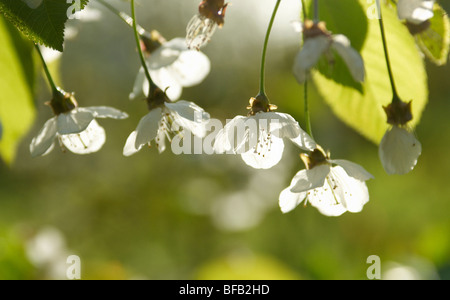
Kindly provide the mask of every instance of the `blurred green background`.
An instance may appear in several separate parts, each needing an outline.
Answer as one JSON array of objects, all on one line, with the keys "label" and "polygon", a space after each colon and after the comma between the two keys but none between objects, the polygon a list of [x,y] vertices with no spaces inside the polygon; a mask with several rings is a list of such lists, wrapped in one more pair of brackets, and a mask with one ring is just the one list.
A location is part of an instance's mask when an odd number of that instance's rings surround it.
[{"label": "blurred green background", "polygon": [[[240,158],[228,155],[175,155],[169,150],[160,155],[156,149],[144,149],[130,158],[122,157],[122,149],[127,137],[147,110],[144,102],[128,100],[139,65],[132,32],[122,21],[96,3],[90,6],[102,10],[102,20],[94,22],[69,22],[77,31],[76,36],[66,41],[59,67],[64,90],[75,92],[80,106],[109,105],[125,111],[131,116],[125,121],[99,120],[107,134],[107,142],[100,152],[87,156],[62,153],[57,147],[49,156],[31,159],[28,148],[32,138],[52,115],[45,103],[51,96],[46,82],[42,76],[36,88],[37,121],[21,143],[16,160],[11,167],[0,162],[0,279],[65,279],[66,256],[74,254],[81,258],[81,279],[366,279],[367,256],[379,255],[382,275],[387,278],[450,279],[450,187],[449,181],[450,161],[447,152],[450,147],[449,117],[450,105],[449,65],[442,67],[428,65],[430,100],[416,133],[423,146],[423,152],[414,171],[404,176],[388,176],[380,164],[376,147],[340,122],[322,101],[311,102],[313,131],[323,147],[332,151],[333,157],[351,160],[364,166],[376,178],[368,182],[370,201],[361,213],[332,218],[322,216],[313,206],[301,207],[283,216],[278,207],[278,195],[289,183],[294,174],[303,166],[294,147],[289,144],[280,164],[269,170],[254,170],[244,164]],[[260,54],[266,28],[274,1],[242,0],[233,2],[228,9],[225,27],[217,31],[204,51],[211,59],[212,72],[200,86],[184,89],[182,99],[196,102],[214,117],[223,120],[245,113],[249,98],[258,93]],[[266,90],[273,104],[277,104],[280,111],[290,113],[303,125],[303,93],[291,73],[294,56],[298,50],[299,36],[291,27],[290,22],[299,18],[299,0],[282,2],[269,46]],[[140,0],[137,20],[144,28],[157,30],[168,39],[185,35],[185,26],[196,11],[199,0],[180,1]],[[128,13],[128,4],[121,1],[110,2]]]}]

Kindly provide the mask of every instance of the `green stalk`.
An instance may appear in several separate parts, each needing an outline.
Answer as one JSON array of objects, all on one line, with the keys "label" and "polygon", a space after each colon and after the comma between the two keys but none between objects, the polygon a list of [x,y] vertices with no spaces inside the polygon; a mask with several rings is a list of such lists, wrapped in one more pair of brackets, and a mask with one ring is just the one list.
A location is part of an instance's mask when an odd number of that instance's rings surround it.
[{"label": "green stalk", "polygon": [[318,0],[314,0],[314,23],[318,23],[319,21],[319,5]]},{"label": "green stalk", "polygon": [[393,98],[392,103],[401,101],[398,95],[390,62],[387,44],[387,41],[385,32],[383,19],[381,9],[380,0],[376,0],[377,2],[377,7],[379,14],[379,22],[382,38],[384,52],[390,81],[391,86],[393,94]]},{"label": "green stalk", "polygon": [[152,80],[150,74],[148,67],[146,63],[144,55],[141,48],[140,39],[138,31],[136,22],[135,5],[135,1],[131,0],[131,8],[133,29],[135,37],[137,47],[141,63],[143,68],[144,68],[145,74],[146,77],[149,82],[150,90],[149,92],[151,92],[154,87],[156,87],[156,86]]},{"label": "green stalk", "polygon": [[259,95],[266,96],[265,91],[265,68],[267,49],[269,39],[270,35],[273,25],[281,0],[277,0],[275,7],[272,14],[266,34],[263,48],[261,65],[260,76],[260,88]]},{"label": "green stalk", "polygon": [[36,44],[34,44],[35,48],[38,53],[43,65],[44,70],[49,83],[53,93],[57,93],[58,91],[58,89],[49,71],[48,67],[42,54],[38,45]]},{"label": "green stalk", "polygon": [[304,84],[304,110],[305,126],[306,132],[311,136],[309,137],[313,138],[311,126],[311,122],[309,109],[308,96],[308,81],[306,80]]}]

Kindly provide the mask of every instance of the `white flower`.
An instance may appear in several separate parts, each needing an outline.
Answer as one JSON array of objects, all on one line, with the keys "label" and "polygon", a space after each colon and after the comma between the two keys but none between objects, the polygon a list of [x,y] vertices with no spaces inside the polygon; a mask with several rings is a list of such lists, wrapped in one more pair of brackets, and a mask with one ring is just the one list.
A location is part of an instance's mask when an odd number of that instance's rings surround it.
[{"label": "white flower", "polygon": [[317,63],[322,55],[331,56],[330,50],[334,50],[345,62],[354,80],[358,82],[363,82],[365,78],[365,69],[363,60],[360,54],[353,48],[351,46],[350,40],[342,34],[334,35],[329,34],[322,23],[314,24],[310,24],[310,22],[305,22],[305,27],[303,32],[305,37],[303,46],[301,50],[297,55],[294,62],[293,71],[297,81],[301,84],[305,82],[310,71]]},{"label": "white flower", "polygon": [[223,27],[227,5],[224,0],[203,0],[199,6],[199,13],[192,18],[189,22],[186,29],[186,43],[189,49],[194,49],[198,50],[209,42],[218,27]]},{"label": "white flower", "polygon": [[201,15],[195,15],[189,22],[187,26],[186,33],[187,31],[186,39],[186,43],[189,49],[194,49],[198,50],[204,46],[208,43],[218,27],[217,23],[211,19],[208,18]]},{"label": "white flower", "polygon": [[383,137],[379,147],[379,156],[385,171],[389,174],[405,174],[413,170],[422,151],[421,143],[417,140],[413,133],[402,127],[395,125],[388,129]]},{"label": "white flower", "polygon": [[189,130],[194,136],[203,137],[206,135],[206,124],[209,120],[209,115],[202,108],[191,102],[181,100],[174,103],[165,102],[161,105],[154,108],[145,116],[141,119],[135,131],[131,133],[126,142],[123,151],[123,156],[130,156],[136,153],[146,144],[150,145],[154,139],[160,153],[165,150],[165,137],[170,141],[173,134],[179,134],[179,127]]},{"label": "white flower", "polygon": [[397,4],[397,10],[399,19],[408,21],[410,23],[418,25],[430,19],[434,16],[433,9],[435,0],[399,0]]},{"label": "white flower", "polygon": [[[149,69],[150,75],[155,84],[161,89],[166,91],[168,97],[173,101],[178,99],[181,95],[183,87],[190,87],[198,84],[202,82],[210,72],[210,60],[206,55],[198,51],[188,49],[183,38],[176,38],[164,43],[151,53],[147,59],[147,65]],[[143,95],[148,96],[149,87],[149,83],[145,76],[144,69],[141,67],[136,79],[133,91],[130,95],[130,99],[135,99]]]},{"label": "white flower", "polygon": [[65,113],[61,113],[47,121],[39,133],[32,141],[30,145],[30,153],[34,157],[48,154],[53,148],[55,139],[59,140],[60,144],[76,154],[86,154],[98,151],[103,145],[106,139],[104,129],[96,122],[95,118],[103,118],[124,119],[129,116],[125,113],[110,107],[100,106],[102,107],[77,107]]},{"label": "white flower", "polygon": [[328,155],[325,155],[322,150],[317,149],[306,155],[302,154],[302,158],[307,161],[307,169],[299,171],[294,177],[289,187],[281,192],[279,198],[279,205],[283,213],[287,213],[295,208],[302,202],[308,202],[326,216],[338,216],[348,211],[353,213],[360,212],[365,204],[369,201],[369,196],[367,187],[365,181],[374,177],[360,166],[349,161],[343,160],[330,160]]},{"label": "white flower", "polygon": [[217,134],[214,145],[215,153],[222,153],[226,152],[234,154],[240,154],[245,163],[250,166],[257,169],[268,169],[276,165],[281,160],[284,148],[283,138],[288,138],[294,141],[300,147],[307,150],[311,150],[315,148],[315,143],[300,127],[297,121],[287,114],[274,112],[259,112],[246,117],[242,116],[237,116],[225,125],[223,129]]}]

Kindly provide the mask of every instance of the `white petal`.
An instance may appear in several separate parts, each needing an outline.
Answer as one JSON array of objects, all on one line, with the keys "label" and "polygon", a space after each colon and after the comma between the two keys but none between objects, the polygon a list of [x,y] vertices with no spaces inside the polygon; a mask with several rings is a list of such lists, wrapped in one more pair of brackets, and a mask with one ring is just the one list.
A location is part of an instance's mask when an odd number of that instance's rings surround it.
[{"label": "white petal", "polygon": [[307,194],[307,199],[311,204],[313,206],[318,209],[320,213],[326,216],[340,216],[348,210],[343,206],[340,195],[336,195],[336,190],[333,185],[330,185],[330,176],[327,176],[323,186],[310,190]]},{"label": "white petal", "polygon": [[168,67],[172,73],[174,77],[179,84],[184,87],[190,87],[198,84],[202,82],[210,72],[211,66],[209,58],[201,52],[193,50],[183,51],[178,58],[172,65]]},{"label": "white petal", "polygon": [[158,148],[158,152],[161,153],[165,151],[166,147],[165,143],[166,135],[166,131],[161,128],[160,128],[157,133],[156,139],[155,140],[157,148]]},{"label": "white petal", "polygon": [[306,39],[301,50],[297,55],[295,59],[293,70],[295,76],[298,82],[301,84],[305,82],[307,73],[312,67],[316,65],[320,57],[330,46],[331,42],[329,38],[325,36],[320,36]]},{"label": "white petal", "polygon": [[187,31],[186,39],[186,43],[189,49],[194,49],[198,50],[209,42],[212,36],[218,27],[217,23],[210,19],[200,15],[195,15],[190,21],[187,26],[186,33]]},{"label": "white petal", "polygon": [[74,134],[62,135],[61,134],[60,138],[65,147],[72,152],[78,154],[87,154],[96,152],[101,149],[105,142],[106,138],[105,131],[94,119],[90,124],[87,129],[79,133]]},{"label": "white petal", "polygon": [[[167,68],[168,67],[164,67],[159,69],[149,70],[151,77],[153,81],[161,90],[165,91],[170,100],[174,101],[179,99],[182,93],[182,87],[173,73],[172,70]],[[148,88],[149,84],[145,77],[144,79],[144,93],[148,94]]]},{"label": "white petal", "polygon": [[100,106],[96,107],[92,107],[80,108],[77,110],[82,111],[86,111],[91,113],[96,118],[107,118],[120,119],[124,119],[128,118],[128,114],[117,109],[111,107],[103,106]]},{"label": "white petal", "polygon": [[57,116],[57,130],[60,135],[69,134],[79,133],[85,130],[90,124],[94,120],[94,116],[92,112],[81,110],[76,108],[71,111],[67,113],[62,113]]},{"label": "white petal", "polygon": [[285,213],[289,212],[296,208],[300,203],[304,201],[306,197],[306,193],[293,193],[290,191],[291,187],[288,187],[281,192],[279,196],[279,206],[282,212]]},{"label": "white petal", "polygon": [[202,137],[206,136],[206,124],[210,118],[209,114],[207,113],[200,107],[194,103],[183,100],[181,100],[174,103],[165,103],[165,105],[171,112],[174,118],[174,120],[177,124],[193,133],[195,136]]},{"label": "white petal", "polygon": [[397,4],[398,17],[402,20],[406,20],[414,24],[420,24],[430,19],[434,16],[433,9],[434,4],[435,0],[399,0]]},{"label": "white petal", "polygon": [[330,162],[338,165],[343,168],[348,175],[349,176],[361,181],[365,181],[374,178],[373,175],[368,172],[361,166],[355,163],[345,160],[330,160]]},{"label": "white petal", "polygon": [[270,130],[272,134],[278,137],[283,138],[288,138],[292,140],[297,146],[304,150],[313,151],[317,146],[314,140],[303,130],[295,119],[289,114],[272,112],[265,113],[257,113],[255,117],[263,118],[263,117],[268,119],[270,123]]},{"label": "white petal", "polygon": [[300,148],[304,150],[311,151],[312,151],[317,148],[317,144],[316,143],[307,133],[302,130],[302,131],[298,137],[291,139],[292,142]]},{"label": "white petal", "polygon": [[159,106],[151,111],[141,119],[136,129],[135,149],[140,149],[141,146],[149,143],[156,137],[159,126],[162,116],[162,110]]},{"label": "white petal", "polygon": [[30,152],[33,157],[44,155],[48,153],[52,145],[53,145],[57,130],[57,121],[55,117],[48,120],[38,134],[32,141],[30,145]]},{"label": "white petal", "polygon": [[137,132],[135,131],[133,131],[129,136],[127,139],[126,143],[123,150],[123,155],[128,157],[138,152],[143,146],[144,145],[140,145],[137,149],[136,146],[136,140]]},{"label": "white petal", "polygon": [[[235,141],[238,140],[243,141],[245,136],[236,137],[235,129],[239,126],[240,123],[244,124],[247,117],[241,116],[237,116],[231,120],[228,120],[223,129],[220,130],[216,136],[213,147],[215,152],[219,154],[234,150],[235,148]],[[245,135],[245,131],[241,134]]]},{"label": "white petal", "polygon": [[347,211],[354,213],[360,212],[365,204],[369,201],[369,195],[367,187],[364,181],[361,181],[349,176],[345,170],[341,166],[336,166],[331,169],[329,179],[329,183],[336,196],[336,198],[343,206]]},{"label": "white petal", "polygon": [[363,60],[360,54],[356,50],[351,47],[350,40],[346,36],[342,35],[334,35],[333,38],[332,48],[336,51],[346,64],[354,80],[358,82],[363,82],[365,78],[365,69]]},{"label": "white petal", "polygon": [[268,169],[278,164],[282,157],[284,149],[284,143],[282,139],[273,136],[269,139],[261,137],[256,146],[248,151],[240,155],[246,164],[256,169]]},{"label": "white petal", "polygon": [[138,73],[134,84],[132,93],[130,93],[129,98],[131,100],[136,100],[140,98],[144,98],[144,97],[148,96],[149,89],[149,85],[148,80],[146,80],[145,72],[143,68],[141,67]]},{"label": "white petal", "polygon": [[330,164],[322,164],[317,166],[316,166],[309,170],[303,170],[298,173],[294,178],[296,182],[292,185],[291,192],[297,193],[306,192],[312,189],[323,186],[326,178],[330,171]]},{"label": "white petal", "polygon": [[405,174],[413,170],[422,151],[421,143],[415,138],[414,134],[403,128],[396,126],[394,126],[387,131],[381,141],[379,148],[379,156],[385,171],[389,174]]},{"label": "white petal", "polygon": [[165,43],[157,49],[149,56],[147,60],[148,66],[151,70],[155,70],[172,65],[179,57],[183,51],[187,51],[188,49],[183,38],[177,38],[172,40]]}]

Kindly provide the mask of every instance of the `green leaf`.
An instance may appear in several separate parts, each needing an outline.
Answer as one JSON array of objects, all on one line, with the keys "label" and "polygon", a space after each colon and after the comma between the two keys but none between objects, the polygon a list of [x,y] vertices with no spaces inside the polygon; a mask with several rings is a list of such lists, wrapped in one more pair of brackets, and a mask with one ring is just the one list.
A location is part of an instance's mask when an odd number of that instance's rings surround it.
[{"label": "green leaf", "polygon": [[449,54],[450,34],[450,24],[448,16],[444,9],[436,3],[434,7],[434,17],[428,21],[430,21],[430,27],[426,30],[416,35],[416,39],[417,43],[422,51],[430,61],[439,66],[446,64],[448,59]]},{"label": "green leaf", "polygon": [[[64,32],[65,24],[72,12],[78,2],[75,0],[70,4],[65,0],[0,0],[0,12],[11,22],[28,38],[36,43],[42,44],[59,51],[63,52]],[[83,9],[89,0],[80,0],[80,9]]]},{"label": "green leaf", "polygon": [[0,58],[0,70],[3,70],[0,76],[0,120],[2,128],[2,136],[0,142],[0,155],[6,163],[11,164],[15,158],[18,144],[23,136],[27,133],[33,122],[36,114],[33,100],[34,74],[35,76],[33,61],[33,49],[32,44],[22,38],[18,31],[1,17],[0,18]]},{"label": "green leaf", "polygon": [[[389,104],[393,98],[383,48],[378,19],[368,19],[366,14],[370,8],[370,4],[365,0],[356,1],[352,0],[319,0],[321,19],[327,22],[328,29],[335,33],[345,34],[352,41],[352,45],[360,52],[364,60],[367,75],[364,83],[360,85],[351,82],[351,78],[346,66],[336,55],[336,63],[332,67],[327,63],[321,63],[317,71],[313,72],[313,79],[317,92],[326,102],[340,119],[349,126],[371,141],[378,144],[388,127],[383,107]],[[428,99],[427,77],[423,60],[411,35],[406,27],[399,21],[395,12],[389,9],[383,9],[384,24],[386,29],[388,46],[393,72],[399,95],[403,101],[412,101],[413,120],[407,124],[414,127],[419,121]],[[340,10],[336,10],[337,2],[340,6]],[[363,30],[367,23],[367,34]],[[354,6],[359,6],[360,10],[355,10]],[[360,21],[363,16],[365,21]]]}]

